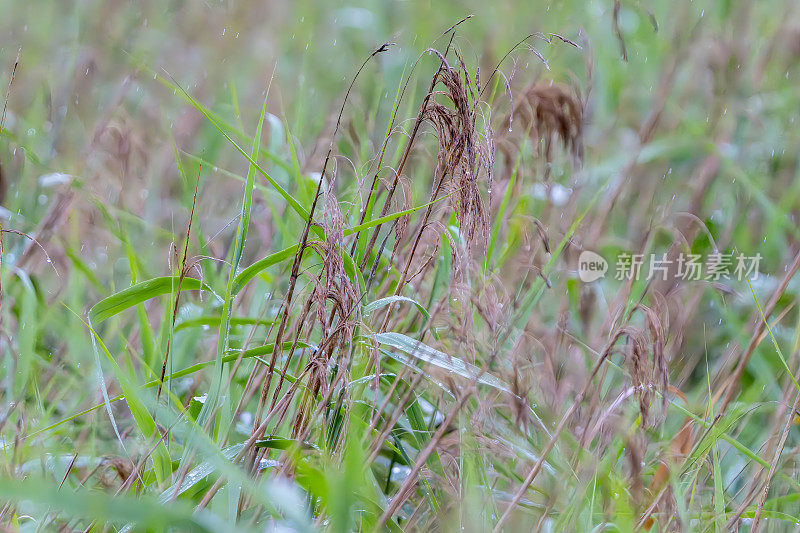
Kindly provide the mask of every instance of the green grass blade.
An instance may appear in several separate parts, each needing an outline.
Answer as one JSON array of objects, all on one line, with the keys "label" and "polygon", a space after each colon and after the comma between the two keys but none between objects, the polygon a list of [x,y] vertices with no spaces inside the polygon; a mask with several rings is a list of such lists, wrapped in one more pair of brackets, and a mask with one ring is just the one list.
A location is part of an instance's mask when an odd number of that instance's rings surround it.
[{"label": "green grass blade", "polygon": [[430,315],[427,309],[422,304],[411,298],[399,295],[395,295],[378,299],[365,305],[363,309],[363,313],[365,317],[369,316],[371,312],[390,304],[398,302],[406,302],[415,306],[424,317],[426,321],[430,319]]},{"label": "green grass blade", "polygon": [[[375,341],[382,345],[390,346],[401,350],[417,360],[425,362],[459,375],[468,379],[477,379],[478,382],[511,394],[510,386],[502,380],[486,372],[481,373],[481,370],[473,365],[451,356],[400,333],[394,332],[374,334]],[[403,363],[408,364],[408,360],[401,357]],[[392,354],[393,357],[398,358],[397,354]]]},{"label": "green grass blade", "polygon": [[179,277],[168,276],[155,278],[139,283],[105,298],[94,305],[89,312],[89,319],[92,324],[98,324],[112,317],[129,308],[155,297],[166,294],[173,294],[180,283],[181,289],[185,291],[196,290],[202,290],[213,292],[209,287],[196,278],[185,277],[181,283]]}]

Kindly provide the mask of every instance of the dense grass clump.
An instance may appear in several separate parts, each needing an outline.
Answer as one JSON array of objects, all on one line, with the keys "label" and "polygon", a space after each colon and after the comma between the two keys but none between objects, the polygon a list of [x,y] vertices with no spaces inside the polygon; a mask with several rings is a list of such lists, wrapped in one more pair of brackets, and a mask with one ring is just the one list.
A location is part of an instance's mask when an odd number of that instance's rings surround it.
[{"label": "dense grass clump", "polygon": [[12,531],[194,530],[468,531],[795,530],[800,522],[798,471],[800,372],[798,137],[800,29],[793,1],[772,0],[758,3],[580,2],[475,5],[473,11],[421,2],[368,2],[345,6],[300,1],[285,5],[86,2],[76,6],[4,3],[0,51],[4,94],[0,132],[0,437],[0,525]]}]

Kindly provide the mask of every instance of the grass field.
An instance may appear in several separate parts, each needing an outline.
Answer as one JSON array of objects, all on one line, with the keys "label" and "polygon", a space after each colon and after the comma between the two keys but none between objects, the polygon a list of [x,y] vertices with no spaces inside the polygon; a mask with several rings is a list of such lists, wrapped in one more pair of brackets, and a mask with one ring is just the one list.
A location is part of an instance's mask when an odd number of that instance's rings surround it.
[{"label": "grass field", "polygon": [[7,531],[795,531],[800,529],[800,227],[800,6],[794,0],[732,1],[604,0],[549,2],[314,1],[0,1],[0,525]]}]

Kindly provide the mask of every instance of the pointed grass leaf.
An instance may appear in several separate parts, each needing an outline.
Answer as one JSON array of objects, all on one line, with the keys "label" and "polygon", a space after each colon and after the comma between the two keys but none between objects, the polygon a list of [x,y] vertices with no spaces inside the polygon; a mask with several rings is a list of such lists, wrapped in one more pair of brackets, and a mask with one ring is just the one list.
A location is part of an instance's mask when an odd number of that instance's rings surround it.
[{"label": "pointed grass leaf", "polygon": [[196,278],[186,277],[181,281],[179,277],[166,276],[151,279],[134,285],[101,300],[92,307],[89,312],[89,320],[94,326],[112,317],[129,308],[161,295],[174,293],[180,285],[181,291],[196,290],[205,290],[213,293],[209,287]]},{"label": "pointed grass leaf", "polygon": [[394,332],[374,334],[375,340],[380,344],[393,347],[401,350],[416,359],[469,379],[477,380],[478,382],[504,392],[511,393],[510,386],[502,380],[491,374],[482,371],[477,367],[433,348],[402,334]]},{"label": "pointed grass leaf", "polygon": [[365,316],[370,316],[371,312],[390,304],[398,302],[406,302],[415,306],[424,317],[427,322],[430,318],[430,314],[425,307],[414,299],[398,295],[393,295],[376,300],[364,306],[363,312]]}]

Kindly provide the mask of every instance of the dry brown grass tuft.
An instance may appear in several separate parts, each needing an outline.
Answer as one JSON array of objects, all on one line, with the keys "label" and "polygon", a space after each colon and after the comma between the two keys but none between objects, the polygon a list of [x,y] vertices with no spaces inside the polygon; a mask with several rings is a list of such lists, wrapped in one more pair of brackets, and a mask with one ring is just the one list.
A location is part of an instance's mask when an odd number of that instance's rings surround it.
[{"label": "dry brown grass tuft", "polygon": [[502,123],[505,130],[501,130],[498,146],[506,161],[506,166],[510,167],[519,152],[519,148],[525,136],[530,138],[539,155],[543,156],[547,162],[553,159],[553,142],[559,138],[563,146],[572,156],[576,162],[582,158],[582,140],[584,125],[584,106],[580,94],[566,85],[550,81],[533,83],[524,90]]},{"label": "dry brown grass tuft", "polygon": [[434,96],[442,95],[448,104],[437,102],[434,98],[426,109],[424,116],[433,126],[438,136],[437,175],[441,176],[441,183],[447,183],[449,189],[456,197],[454,205],[468,253],[477,238],[484,244],[488,236],[488,218],[478,183],[482,179],[491,184],[494,161],[493,136],[490,128],[485,128],[483,136],[477,132],[477,103],[476,96],[479,92],[476,78],[470,75],[461,56],[457,53],[459,66],[453,69],[447,62],[444,56],[436,52],[443,61],[437,76],[444,89],[433,92]]},{"label": "dry brown grass tuft", "polygon": [[629,366],[632,385],[635,388],[643,427],[649,427],[649,410],[655,392],[658,392],[662,399],[661,405],[662,417],[666,415],[668,392],[668,373],[667,364],[664,354],[664,339],[660,319],[653,310],[640,304],[638,308],[645,316],[646,330],[640,330],[636,328],[626,327],[629,342],[626,347],[626,362]]}]

